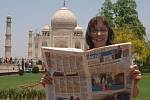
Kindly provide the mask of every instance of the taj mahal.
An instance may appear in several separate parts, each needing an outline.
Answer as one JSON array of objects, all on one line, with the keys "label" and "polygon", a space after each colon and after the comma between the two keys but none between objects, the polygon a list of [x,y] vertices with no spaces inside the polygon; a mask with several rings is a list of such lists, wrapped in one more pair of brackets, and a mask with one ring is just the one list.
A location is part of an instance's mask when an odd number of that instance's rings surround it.
[{"label": "taj mahal", "polygon": [[[85,49],[85,38],[84,33],[85,33],[83,29],[78,23],[76,17],[72,11],[68,8],[65,6],[65,2],[64,1],[64,6],[59,9],[52,15],[50,25],[46,25],[38,32],[34,32],[31,28],[28,32],[28,40],[27,59],[30,59],[41,60],[42,58],[41,48],[44,47],[51,47],[70,48],[74,48]],[[11,51],[12,46],[11,43],[11,28],[12,18],[11,16],[7,16],[6,20],[6,24],[5,43],[5,57],[4,57],[6,60],[12,58]]]},{"label": "taj mahal", "polygon": [[31,59],[41,59],[41,47],[45,46],[54,47],[71,48],[77,48],[84,49],[85,45],[84,33],[82,27],[80,27],[77,23],[76,17],[72,11],[64,5],[63,7],[56,11],[53,15],[51,19],[51,25],[45,25],[40,32],[36,32],[36,34],[37,35],[33,36],[33,30],[29,30],[28,48],[28,58]]},{"label": "taj mahal", "polygon": [[[5,53],[4,57],[0,58],[1,63],[4,63],[2,66],[5,68],[5,63],[7,64],[14,64],[13,61],[16,64],[21,64],[22,61],[26,62],[34,60],[35,61],[42,60],[42,53],[41,48],[44,47],[51,47],[68,48],[72,48],[85,49],[85,37],[84,35],[85,33],[83,29],[78,23],[76,17],[72,11],[67,7],[66,7],[64,2],[64,6],[59,9],[53,14],[51,18],[50,25],[45,25],[39,32],[35,31],[32,31],[35,29],[29,29],[28,32],[28,42],[27,47],[28,45],[27,52],[27,58],[17,59],[13,59],[12,54],[12,37],[11,30],[12,32],[12,18],[9,14],[6,18],[6,24],[5,43]],[[24,64],[23,62],[22,64]]]}]

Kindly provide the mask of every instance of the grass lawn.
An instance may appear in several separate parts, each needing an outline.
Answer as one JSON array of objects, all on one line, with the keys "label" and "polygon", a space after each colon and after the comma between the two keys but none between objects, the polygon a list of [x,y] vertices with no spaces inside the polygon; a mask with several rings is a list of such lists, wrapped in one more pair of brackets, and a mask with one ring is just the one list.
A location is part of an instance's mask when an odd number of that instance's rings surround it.
[{"label": "grass lawn", "polygon": [[15,87],[19,87],[17,86],[30,83],[36,83],[34,82],[40,81],[40,80],[42,76],[41,72],[40,74],[25,73],[23,76],[19,76],[18,74],[14,75],[10,75],[0,76],[0,89],[17,88]]},{"label": "grass lawn", "polygon": [[[18,87],[20,85],[31,83],[36,83],[34,82],[40,81],[40,80],[42,76],[42,74],[35,74],[29,73],[25,73],[25,75],[21,76],[20,77],[17,73],[17,75],[5,76],[0,76],[0,89],[5,89]],[[141,77],[143,77],[142,80],[141,79],[139,86],[140,84],[140,94],[138,98],[134,99],[131,100],[150,100],[150,91],[149,93],[150,89],[150,72],[149,74],[145,74]]]},{"label": "grass lawn", "polygon": [[138,98],[132,100],[150,100],[150,73],[148,74],[146,74],[142,75],[142,80],[140,82],[140,94]]}]

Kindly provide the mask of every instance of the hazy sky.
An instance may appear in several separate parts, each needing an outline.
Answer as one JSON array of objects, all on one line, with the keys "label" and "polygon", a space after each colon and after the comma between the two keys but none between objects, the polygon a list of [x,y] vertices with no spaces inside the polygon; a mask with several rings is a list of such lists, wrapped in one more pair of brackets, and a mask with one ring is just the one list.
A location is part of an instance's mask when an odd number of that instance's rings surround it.
[{"label": "hazy sky", "polygon": [[[34,32],[35,30],[40,31],[44,25],[49,24],[50,26],[50,21],[53,14],[63,6],[63,1],[65,0],[0,0],[0,57],[4,56],[4,51],[6,27],[6,19],[7,15],[11,15],[12,17],[12,56],[15,57],[27,57],[28,43],[28,30],[32,28]],[[79,25],[85,29],[90,18],[96,15],[98,11],[101,7],[104,0],[66,0],[66,5],[74,14],[75,15]],[[143,24],[146,28],[147,33],[150,33],[150,11],[149,13],[150,7],[150,0],[136,0],[137,4],[137,9],[139,18]]]}]

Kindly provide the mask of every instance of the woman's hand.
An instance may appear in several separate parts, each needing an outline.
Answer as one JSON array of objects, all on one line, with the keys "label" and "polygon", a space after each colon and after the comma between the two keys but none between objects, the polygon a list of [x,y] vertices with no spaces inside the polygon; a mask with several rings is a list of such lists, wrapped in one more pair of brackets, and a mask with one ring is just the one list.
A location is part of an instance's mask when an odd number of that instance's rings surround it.
[{"label": "woman's hand", "polygon": [[51,84],[52,86],[53,81],[52,83],[53,80],[49,73],[47,72],[46,72],[41,79],[41,81],[40,81],[44,88],[46,85],[50,85]]},{"label": "woman's hand", "polygon": [[134,80],[134,84],[132,96],[135,97],[137,97],[139,94],[139,80],[142,78],[141,73],[139,70],[137,65],[133,65],[131,68],[130,73],[131,78]]}]

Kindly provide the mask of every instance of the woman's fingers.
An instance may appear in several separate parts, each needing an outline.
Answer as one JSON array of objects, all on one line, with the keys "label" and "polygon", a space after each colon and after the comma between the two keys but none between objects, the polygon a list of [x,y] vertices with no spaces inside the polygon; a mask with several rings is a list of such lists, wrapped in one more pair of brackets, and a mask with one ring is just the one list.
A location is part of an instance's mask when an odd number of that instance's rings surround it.
[{"label": "woman's fingers", "polygon": [[142,76],[140,71],[138,70],[133,70],[130,74],[132,79],[136,80],[137,78],[137,80],[141,79]]},{"label": "woman's fingers", "polygon": [[130,69],[130,72],[129,72],[131,76],[134,74],[141,74],[141,71],[140,73],[139,69],[137,65],[132,65]]},{"label": "woman's fingers", "polygon": [[41,83],[44,88],[45,86],[44,78],[42,76],[40,83]]},{"label": "woman's fingers", "polygon": [[130,69],[130,73],[131,73],[135,70],[139,70],[138,66],[136,65],[132,65]]},{"label": "woman's fingers", "polygon": [[133,74],[132,77],[132,79],[137,80],[141,79],[142,78],[141,74]]},{"label": "woman's fingers", "polygon": [[44,87],[47,85],[52,84],[53,79],[52,78],[48,73],[45,73],[41,79],[41,83],[43,86]]},{"label": "woman's fingers", "polygon": [[131,73],[132,75],[135,74],[141,74],[141,71],[135,69],[135,71],[134,69]]},{"label": "woman's fingers", "polygon": [[43,77],[50,76],[50,75],[47,71],[43,76]]},{"label": "woman's fingers", "polygon": [[138,81],[142,78],[141,72],[138,67],[137,65],[132,65],[130,71],[130,75],[133,80],[134,80],[135,84],[139,82]]}]

